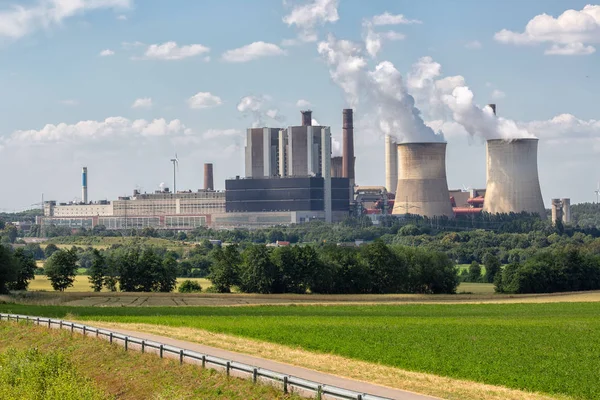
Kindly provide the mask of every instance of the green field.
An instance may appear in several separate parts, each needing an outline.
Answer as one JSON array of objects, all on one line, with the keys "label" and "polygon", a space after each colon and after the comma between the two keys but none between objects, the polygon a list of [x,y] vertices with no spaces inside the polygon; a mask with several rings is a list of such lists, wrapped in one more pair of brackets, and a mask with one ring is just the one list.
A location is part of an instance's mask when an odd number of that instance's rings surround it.
[{"label": "green field", "polygon": [[410,370],[551,394],[562,394],[583,399],[600,398],[600,303],[549,303],[545,304],[504,304],[329,306],[272,306],[227,308],[223,307],[147,308],[113,308],[0,305],[0,310],[34,315],[132,323],[144,323],[177,327],[189,327],[230,334],[297,347],[316,352],[339,355],[351,358]]},{"label": "green field", "polygon": [[178,361],[170,359],[161,359],[155,355],[126,351],[122,348],[94,338],[72,335],[65,331],[52,330],[23,323],[19,324],[2,322],[0,326],[0,400],[83,400],[194,399],[230,399],[234,400],[259,399],[300,399],[295,395],[284,395],[280,389],[265,385],[255,385],[249,380],[228,377],[223,373],[189,364],[179,365]]}]

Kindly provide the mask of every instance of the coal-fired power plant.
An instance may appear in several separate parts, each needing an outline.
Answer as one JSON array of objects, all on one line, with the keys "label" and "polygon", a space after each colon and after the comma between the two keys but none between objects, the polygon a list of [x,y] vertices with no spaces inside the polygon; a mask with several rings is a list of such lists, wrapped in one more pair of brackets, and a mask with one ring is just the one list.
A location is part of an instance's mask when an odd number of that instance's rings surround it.
[{"label": "coal-fired power plant", "polygon": [[395,193],[398,180],[398,157],[397,144],[394,138],[390,135],[385,135],[385,187],[388,193]]},{"label": "coal-fired power plant", "polygon": [[342,147],[343,167],[342,169],[343,177],[350,179],[350,187],[353,193],[355,181],[355,165],[353,131],[353,109],[343,109],[343,130]]},{"label": "coal-fired power plant", "polygon": [[397,157],[399,165],[395,201],[392,215],[415,214],[430,217],[443,216],[454,217],[447,184],[445,158],[446,150],[446,143],[402,143],[397,145]]},{"label": "coal-fired power plant", "polygon": [[213,168],[213,164],[211,163],[205,163],[204,166],[204,190],[213,191],[214,191],[214,187]]},{"label": "coal-fired power plant", "polygon": [[87,180],[87,167],[83,167],[82,170],[82,201],[85,205],[86,204],[88,203],[88,199]]},{"label": "coal-fired power plant", "polygon": [[488,140],[486,144],[487,155],[486,160],[487,188],[483,210],[489,213],[515,213],[524,212],[537,213],[543,218],[546,213],[540,187],[537,164],[538,139],[533,138],[515,139],[510,140],[496,139]]}]

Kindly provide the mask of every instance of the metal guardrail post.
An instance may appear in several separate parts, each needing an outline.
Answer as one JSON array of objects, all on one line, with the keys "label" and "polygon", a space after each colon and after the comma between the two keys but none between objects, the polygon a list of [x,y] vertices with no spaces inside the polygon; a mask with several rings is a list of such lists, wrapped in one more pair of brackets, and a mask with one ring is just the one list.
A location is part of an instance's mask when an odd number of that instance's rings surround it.
[{"label": "metal guardrail post", "polygon": [[322,400],[322,387],[320,384],[317,388],[316,399],[317,400]]},{"label": "metal guardrail post", "polygon": [[111,331],[109,334],[109,341],[111,345],[113,342],[113,334]]},{"label": "metal guardrail post", "polygon": [[70,325],[71,331],[71,335],[74,331],[74,323],[71,323]]},{"label": "metal guardrail post", "polygon": [[206,356],[204,355],[202,355],[202,368],[206,368]]},{"label": "metal guardrail post", "polygon": [[[59,327],[62,331],[63,327],[63,322],[61,319],[59,322]],[[50,328],[50,319],[48,320],[49,326]]]},{"label": "metal guardrail post", "polygon": [[162,343],[159,348],[160,358],[163,358],[164,345],[163,347]]},{"label": "metal guardrail post", "polygon": [[19,320],[19,315],[17,315],[16,317],[16,321],[18,324]]},{"label": "metal guardrail post", "polygon": [[230,374],[230,363],[228,360],[226,363],[226,374],[229,378]]},{"label": "metal guardrail post", "polygon": [[126,336],[125,335],[124,344],[125,351],[128,351],[128,337]]},{"label": "metal guardrail post", "polygon": [[97,327],[95,331],[96,338],[100,337],[99,336],[99,330]]},{"label": "metal guardrail post", "polygon": [[145,351],[145,342],[143,339],[141,342],[141,352],[144,353]]},{"label": "metal guardrail post", "polygon": [[83,329],[83,335],[86,336],[86,327],[84,324]]},{"label": "metal guardrail post", "polygon": [[284,394],[287,394],[288,392],[288,377],[286,376],[284,376],[283,383],[283,390]]},{"label": "metal guardrail post", "polygon": [[257,383],[258,376],[258,372],[257,368],[254,368],[253,371],[252,379],[255,384]]},{"label": "metal guardrail post", "polygon": [[362,394],[358,394],[357,396],[357,400],[362,400],[363,398]]},{"label": "metal guardrail post", "polygon": [[182,365],[184,360],[184,350],[180,350],[179,359],[180,357],[180,365]]},{"label": "metal guardrail post", "polygon": [[38,316],[37,319],[36,323],[39,327],[40,323],[40,319]]},{"label": "metal guardrail post", "polygon": [[52,319],[48,318],[48,328],[51,328],[51,320]]}]

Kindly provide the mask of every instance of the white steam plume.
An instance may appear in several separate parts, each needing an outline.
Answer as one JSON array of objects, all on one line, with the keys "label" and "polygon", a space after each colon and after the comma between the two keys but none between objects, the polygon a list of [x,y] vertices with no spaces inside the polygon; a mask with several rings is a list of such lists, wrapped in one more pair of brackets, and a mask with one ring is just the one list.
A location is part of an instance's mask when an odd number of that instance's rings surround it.
[{"label": "white steam plume", "polygon": [[317,49],[329,66],[332,79],[345,92],[348,102],[354,107],[361,103],[365,98],[369,100],[368,104],[372,104],[378,119],[380,133],[393,135],[400,142],[436,142],[443,141],[443,134],[437,134],[425,124],[420,115],[420,111],[416,108],[414,99],[408,92],[400,73],[390,61],[380,62],[373,71],[368,71],[363,49],[358,45],[346,40],[338,40],[330,34],[327,42],[320,42]]},{"label": "white steam plume", "polygon": [[253,119],[252,128],[266,126],[266,121],[273,120],[280,123],[285,121],[285,117],[281,115],[279,109],[267,107],[267,102],[268,100],[266,96],[246,96],[240,100],[237,106],[237,110],[244,115],[251,115]]}]

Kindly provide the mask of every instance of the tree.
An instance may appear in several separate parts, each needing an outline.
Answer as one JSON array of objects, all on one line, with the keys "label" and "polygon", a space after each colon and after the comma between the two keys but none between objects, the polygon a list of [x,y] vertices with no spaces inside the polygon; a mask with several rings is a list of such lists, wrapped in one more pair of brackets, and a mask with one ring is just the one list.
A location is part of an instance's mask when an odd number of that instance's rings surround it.
[{"label": "tree", "polygon": [[472,282],[479,282],[481,279],[481,267],[479,263],[475,261],[474,261],[470,264],[469,269],[469,281]]},{"label": "tree", "polygon": [[15,226],[11,224],[7,224],[4,229],[5,233],[5,234],[10,242],[10,243],[14,243],[17,238],[18,234],[18,230]]},{"label": "tree", "polygon": [[89,275],[88,279],[94,292],[99,292],[101,291],[105,281],[105,277],[107,270],[107,266],[105,257],[96,249],[93,249],[92,254],[92,258],[91,265],[89,269]]},{"label": "tree", "polygon": [[372,281],[372,292],[381,294],[388,293],[399,293],[406,290],[404,286],[407,283],[408,273],[405,260],[391,250],[382,240],[379,239],[374,242],[364,247],[361,255],[369,269]]},{"label": "tree", "polygon": [[202,287],[201,286],[198,282],[190,280],[185,280],[179,285],[178,289],[179,293],[198,293],[202,291]]},{"label": "tree", "polygon": [[16,280],[18,275],[18,270],[19,266],[12,254],[10,248],[0,245],[0,293],[8,293],[8,285]]},{"label": "tree", "polygon": [[215,290],[221,293],[229,293],[232,286],[239,284],[239,269],[241,262],[241,257],[239,253],[237,245],[230,245],[222,249],[221,247],[217,247],[213,250],[212,257],[214,261],[211,267],[211,272],[209,276]]},{"label": "tree", "polygon": [[482,260],[486,270],[484,278],[485,282],[489,283],[493,283],[497,274],[501,271],[501,264],[498,258],[494,255],[490,253],[486,253]]},{"label": "tree", "polygon": [[153,286],[153,291],[164,292],[171,292],[175,289],[176,285],[177,277],[177,271],[178,269],[177,262],[173,256],[169,254],[167,254],[162,261],[160,270],[155,272],[155,277],[156,281]]},{"label": "tree", "polygon": [[55,252],[59,250],[59,249],[55,244],[51,243],[47,245],[44,251],[45,258],[50,258],[54,253]]},{"label": "tree", "polygon": [[268,248],[264,245],[254,245],[249,247],[244,250],[242,267],[240,273],[240,291],[248,293],[256,293],[267,294],[281,291],[281,276],[277,267],[272,260]]},{"label": "tree", "polygon": [[78,257],[76,252],[72,249],[68,250],[59,250],[53,253],[51,257],[46,260],[44,270],[49,279],[54,290],[61,291],[61,292],[72,286],[76,275]]},{"label": "tree", "polygon": [[16,290],[25,291],[28,289],[29,281],[35,279],[35,271],[37,267],[35,260],[24,248],[17,248],[14,253],[14,259],[17,265],[17,274],[15,280],[9,283],[8,288],[11,290]]}]

